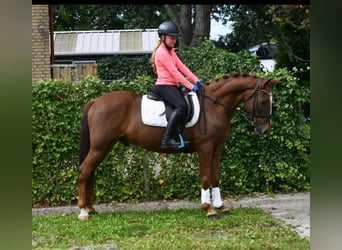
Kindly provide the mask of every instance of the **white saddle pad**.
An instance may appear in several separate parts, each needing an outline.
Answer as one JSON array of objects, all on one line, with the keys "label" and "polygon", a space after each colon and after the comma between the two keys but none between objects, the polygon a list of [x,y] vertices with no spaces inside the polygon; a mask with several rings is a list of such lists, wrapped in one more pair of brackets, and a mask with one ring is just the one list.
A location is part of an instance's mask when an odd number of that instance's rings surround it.
[{"label": "white saddle pad", "polygon": [[[166,127],[167,126],[167,122],[165,110],[165,105],[163,101],[158,101],[152,100],[147,97],[147,95],[143,95],[142,97],[141,110],[141,114],[143,123],[146,125],[162,127]],[[185,125],[185,127],[189,127],[193,126],[197,123],[199,116],[199,111],[200,111],[198,98],[195,92],[188,92],[191,97],[193,101],[193,106],[194,110],[192,119]]]}]

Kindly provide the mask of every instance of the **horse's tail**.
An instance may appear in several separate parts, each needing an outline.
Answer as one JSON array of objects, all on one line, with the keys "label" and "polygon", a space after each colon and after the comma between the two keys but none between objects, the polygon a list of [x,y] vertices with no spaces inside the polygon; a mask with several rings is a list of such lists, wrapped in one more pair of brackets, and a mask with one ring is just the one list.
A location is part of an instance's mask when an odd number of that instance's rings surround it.
[{"label": "horse's tail", "polygon": [[86,157],[89,151],[90,147],[90,138],[88,122],[88,112],[92,105],[93,105],[94,101],[91,101],[87,103],[83,109],[83,111],[81,119],[80,136],[79,155],[79,165],[81,165]]}]

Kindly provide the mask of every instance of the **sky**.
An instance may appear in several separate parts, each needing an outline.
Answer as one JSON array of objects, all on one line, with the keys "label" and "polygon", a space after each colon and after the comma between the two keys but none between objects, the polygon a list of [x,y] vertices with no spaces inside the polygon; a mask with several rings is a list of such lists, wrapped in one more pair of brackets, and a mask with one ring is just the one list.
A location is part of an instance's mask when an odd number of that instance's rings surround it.
[{"label": "sky", "polygon": [[232,29],[231,28],[229,23],[226,25],[224,25],[220,22],[216,22],[216,21],[212,19],[211,22],[211,26],[210,39],[213,40],[217,40],[221,34],[221,36],[225,36],[228,33],[230,33]]}]

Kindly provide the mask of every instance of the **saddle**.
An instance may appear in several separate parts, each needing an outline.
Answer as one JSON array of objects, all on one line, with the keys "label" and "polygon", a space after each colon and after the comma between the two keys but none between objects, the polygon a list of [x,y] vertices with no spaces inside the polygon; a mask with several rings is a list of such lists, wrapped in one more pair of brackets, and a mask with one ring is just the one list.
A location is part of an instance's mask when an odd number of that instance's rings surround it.
[{"label": "saddle", "polygon": [[[184,129],[186,123],[190,122],[191,118],[192,119],[194,112],[194,105],[193,100],[191,95],[189,95],[189,90],[183,87],[178,87],[179,90],[183,95],[188,107],[188,111],[187,116],[184,122],[184,124],[181,124]],[[172,106],[171,106],[166,103],[165,103],[163,99],[159,94],[155,92],[154,88],[152,86],[148,86],[147,89],[147,98],[156,101],[160,101],[164,102],[165,105],[165,113],[167,121],[168,121],[171,114],[173,110]]]}]

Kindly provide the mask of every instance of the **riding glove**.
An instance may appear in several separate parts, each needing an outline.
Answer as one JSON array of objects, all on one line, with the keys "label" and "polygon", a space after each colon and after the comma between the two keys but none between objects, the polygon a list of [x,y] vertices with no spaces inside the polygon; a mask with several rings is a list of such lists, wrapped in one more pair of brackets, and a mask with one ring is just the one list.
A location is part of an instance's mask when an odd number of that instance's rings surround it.
[{"label": "riding glove", "polygon": [[192,89],[192,91],[197,92],[199,89],[200,88],[196,85],[194,85]]},{"label": "riding glove", "polygon": [[199,87],[205,86],[203,85],[205,84],[201,81],[199,81],[195,84]]}]

